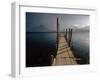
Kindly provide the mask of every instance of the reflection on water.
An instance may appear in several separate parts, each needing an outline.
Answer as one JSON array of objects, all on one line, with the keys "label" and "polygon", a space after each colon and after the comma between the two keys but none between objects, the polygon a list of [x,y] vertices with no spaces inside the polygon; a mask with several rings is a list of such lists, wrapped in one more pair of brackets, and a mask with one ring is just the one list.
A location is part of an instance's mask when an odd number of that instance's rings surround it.
[{"label": "reflection on water", "polygon": [[[72,35],[72,43],[71,41],[72,45],[71,43],[71,48],[73,52],[75,57],[78,59],[81,59],[76,61],[80,64],[89,64],[89,32],[73,32]],[[62,36],[65,34],[62,32],[61,35]],[[67,34],[68,34],[68,33],[67,32]]]},{"label": "reflection on water", "polygon": [[81,59],[82,60],[78,61],[78,63],[83,64],[89,64],[89,32],[85,32],[79,33],[81,32],[77,33],[73,33],[72,40],[72,46],[74,53],[76,57]]},{"label": "reflection on water", "polygon": [[26,67],[41,66],[50,66],[51,64],[52,59],[51,61],[51,55],[54,55],[55,57],[56,53],[56,33],[48,33],[42,32],[44,33],[38,32],[40,33],[35,32],[33,33],[26,33]]},{"label": "reflection on water", "polygon": [[[57,52],[56,45],[56,33],[51,33],[53,32],[49,33],[46,32],[42,33],[38,33],[34,32],[36,33],[26,33],[26,67],[41,66],[50,66],[51,64],[51,55],[57,56],[56,55],[56,50]],[[82,59],[77,62],[80,64],[89,64],[89,33],[87,32],[88,33],[84,32],[86,33],[81,32],[83,33],[73,33],[72,38],[72,49],[74,53],[75,57]]]}]

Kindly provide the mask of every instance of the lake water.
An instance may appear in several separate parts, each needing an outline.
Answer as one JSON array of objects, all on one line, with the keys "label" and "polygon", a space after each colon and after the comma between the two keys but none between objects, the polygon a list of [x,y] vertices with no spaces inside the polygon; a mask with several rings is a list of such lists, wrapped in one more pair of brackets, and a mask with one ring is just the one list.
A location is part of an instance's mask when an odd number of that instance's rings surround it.
[{"label": "lake water", "polygon": [[33,33],[26,33],[26,67],[41,66],[50,66],[51,64],[51,55],[55,55],[54,56],[56,55],[56,50],[57,52],[56,47],[56,33],[52,33],[42,32],[37,33],[35,32]]},{"label": "lake water", "polygon": [[73,51],[76,57],[82,59],[79,61],[77,61],[81,64],[89,64],[89,54],[90,56],[89,51],[89,32],[81,32],[83,33],[79,32],[80,33],[77,32],[75,33],[73,33],[72,38],[72,45]]},{"label": "lake water", "polygon": [[[80,64],[89,64],[89,54],[90,56],[89,51],[89,32],[74,32],[73,31],[72,36],[71,48],[73,52],[75,57],[79,60],[76,61]],[[63,36],[64,35],[63,31],[61,35]],[[68,34],[68,33],[67,32],[67,34]],[[67,37],[68,37],[68,36],[67,35]]]},{"label": "lake water", "polygon": [[[26,67],[41,66],[49,66],[51,63],[51,58],[50,56],[51,54],[55,56],[56,54],[57,49],[56,48],[56,33],[53,32],[49,33],[45,32],[47,33],[43,32],[45,33],[40,32],[42,33],[26,33]],[[89,64],[89,33],[87,32],[83,33],[73,33],[72,38],[72,49],[76,58],[80,58],[81,59],[77,62],[80,64]]]}]

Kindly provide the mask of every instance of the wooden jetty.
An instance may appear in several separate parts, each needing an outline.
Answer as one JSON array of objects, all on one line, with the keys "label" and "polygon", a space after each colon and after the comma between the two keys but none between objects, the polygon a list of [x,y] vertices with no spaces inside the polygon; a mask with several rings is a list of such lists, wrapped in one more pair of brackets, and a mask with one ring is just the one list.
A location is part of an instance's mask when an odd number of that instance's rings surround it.
[{"label": "wooden jetty", "polygon": [[[59,18],[57,18],[57,55],[56,55],[56,58],[55,57],[52,64],[52,66],[57,66],[57,65],[74,65],[77,64],[77,61],[76,61],[77,59],[75,57],[71,49],[69,44],[70,42],[67,41],[67,39],[63,36],[60,35],[60,28],[59,27],[61,25],[59,24]],[[72,33],[71,33],[71,36],[72,36]],[[71,31],[71,30],[70,31]],[[66,33],[67,34],[67,33]],[[70,36],[69,36],[70,37]],[[71,38],[70,39],[71,39]]]}]

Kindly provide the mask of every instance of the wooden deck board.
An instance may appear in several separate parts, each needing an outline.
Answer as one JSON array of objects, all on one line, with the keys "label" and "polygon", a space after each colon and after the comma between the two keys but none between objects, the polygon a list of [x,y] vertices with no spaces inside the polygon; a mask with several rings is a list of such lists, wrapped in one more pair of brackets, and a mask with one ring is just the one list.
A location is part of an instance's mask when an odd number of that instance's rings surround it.
[{"label": "wooden deck board", "polygon": [[68,45],[68,44],[64,37],[59,37],[58,49],[56,58],[54,60],[52,65],[56,65],[54,66],[59,65],[70,65],[77,64],[76,60],[75,62],[75,58],[73,54],[73,53]]}]

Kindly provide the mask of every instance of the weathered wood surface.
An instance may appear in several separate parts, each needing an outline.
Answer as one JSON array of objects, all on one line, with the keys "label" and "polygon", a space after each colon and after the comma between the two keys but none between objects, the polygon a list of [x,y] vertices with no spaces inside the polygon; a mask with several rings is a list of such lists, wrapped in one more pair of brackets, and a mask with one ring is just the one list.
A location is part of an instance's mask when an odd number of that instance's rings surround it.
[{"label": "weathered wood surface", "polygon": [[68,43],[65,39],[65,37],[61,36],[63,37],[59,37],[59,41],[58,46],[57,55],[55,59],[54,60],[52,65],[56,66],[57,65],[72,65],[77,64],[76,59],[73,54],[73,53],[68,45]]}]

